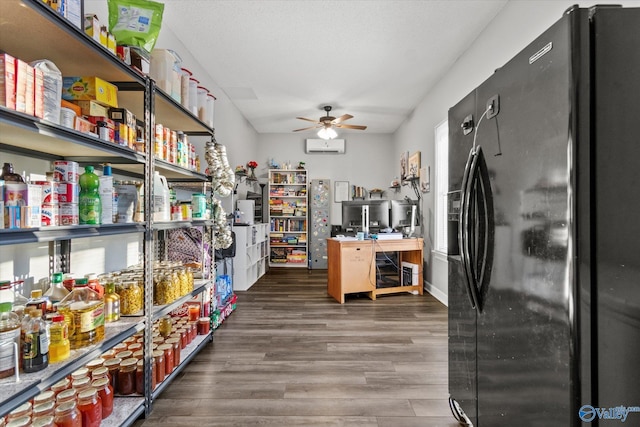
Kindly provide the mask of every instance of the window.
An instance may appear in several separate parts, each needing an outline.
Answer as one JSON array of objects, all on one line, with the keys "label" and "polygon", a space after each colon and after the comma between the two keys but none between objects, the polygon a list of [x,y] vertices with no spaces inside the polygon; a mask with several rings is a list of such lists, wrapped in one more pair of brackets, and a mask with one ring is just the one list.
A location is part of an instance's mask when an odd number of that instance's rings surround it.
[{"label": "window", "polygon": [[436,211],[435,220],[436,223],[435,250],[446,254],[448,246],[447,243],[447,204],[448,182],[448,121],[446,120],[435,127],[435,155],[436,159],[435,170],[435,184],[436,194],[435,207]]}]

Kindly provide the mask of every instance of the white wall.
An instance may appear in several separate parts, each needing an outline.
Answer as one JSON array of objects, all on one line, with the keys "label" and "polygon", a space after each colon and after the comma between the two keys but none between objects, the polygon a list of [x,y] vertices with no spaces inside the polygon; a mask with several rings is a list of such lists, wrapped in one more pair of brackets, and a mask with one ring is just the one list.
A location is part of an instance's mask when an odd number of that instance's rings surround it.
[{"label": "white wall", "polygon": [[[621,4],[625,6],[638,6],[638,1],[599,1],[589,2],[581,1],[563,2],[555,0],[539,1],[515,1],[511,0],[499,13],[467,50],[445,74],[435,87],[430,91],[394,135],[395,157],[399,156],[400,152],[420,150],[422,155],[422,165],[431,165],[432,179],[439,179],[433,176],[434,142],[434,129],[436,125],[447,118],[448,109],[488,78],[495,70],[507,62],[561,17],[565,10],[573,4],[578,4],[582,7],[588,7],[595,4]],[[446,304],[447,288],[447,276],[446,257],[433,255],[434,205],[434,193],[426,193],[423,199],[423,210],[429,231],[425,237],[425,259],[426,263],[425,276],[427,290]]]},{"label": "white wall", "polygon": [[[256,160],[259,165],[255,173],[261,182],[267,182],[267,166],[269,159],[273,159],[279,164],[289,162],[296,166],[300,161],[304,161],[310,179],[330,179],[332,187],[336,181],[348,181],[350,185],[362,186],[367,189],[380,188],[386,191],[382,198],[389,199],[398,197],[388,189],[390,182],[398,172],[396,162],[388,162],[394,151],[391,135],[382,134],[353,133],[340,133],[339,138],[345,139],[346,149],[345,154],[325,153],[305,154],[305,138],[318,138],[315,134],[260,134],[255,152],[246,154],[238,163],[243,164],[250,160]],[[341,224],[341,203],[332,203],[331,224]]]}]

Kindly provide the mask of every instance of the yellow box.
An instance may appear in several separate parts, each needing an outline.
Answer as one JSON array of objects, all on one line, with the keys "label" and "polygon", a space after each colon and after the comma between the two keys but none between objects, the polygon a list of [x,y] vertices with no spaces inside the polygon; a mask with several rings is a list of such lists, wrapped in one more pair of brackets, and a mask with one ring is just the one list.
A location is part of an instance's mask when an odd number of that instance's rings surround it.
[{"label": "yellow box", "polygon": [[93,76],[89,77],[84,76],[82,77],[63,77],[63,85],[62,98],[71,101],[76,101],[93,100],[103,105],[118,108],[117,95],[117,87],[109,82]]},{"label": "yellow box", "polygon": [[97,116],[108,117],[109,113],[109,108],[93,100],[87,101],[74,101],[74,103],[80,107],[81,111],[79,115],[92,116]]},{"label": "yellow box", "polygon": [[85,14],[84,20],[85,32],[88,35],[93,38],[96,42],[100,43],[100,23],[97,15],[93,14]]}]

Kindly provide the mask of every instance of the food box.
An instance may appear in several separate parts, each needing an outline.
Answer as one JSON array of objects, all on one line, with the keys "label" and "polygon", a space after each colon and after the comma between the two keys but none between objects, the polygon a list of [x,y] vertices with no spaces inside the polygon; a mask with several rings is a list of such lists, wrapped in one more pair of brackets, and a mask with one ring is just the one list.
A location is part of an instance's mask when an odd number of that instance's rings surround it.
[{"label": "food box", "polygon": [[103,105],[111,107],[118,107],[117,94],[117,87],[106,81],[94,76],[70,77],[63,77],[63,85],[62,98],[69,101],[94,100]]},{"label": "food box", "polygon": [[82,115],[82,111],[80,107],[76,104],[72,102],[67,101],[63,99],[62,101],[61,99],[61,107],[66,108],[68,108],[74,111],[75,115],[78,116]]},{"label": "food box", "polygon": [[34,115],[39,118],[44,118],[44,100],[45,102],[44,93],[44,74],[42,70],[34,68]]},{"label": "food box", "polygon": [[3,52],[0,56],[0,105],[10,109],[16,109],[16,65],[15,58]]},{"label": "food box", "polygon": [[17,58],[16,63],[16,111],[22,112],[31,115],[34,113],[34,68],[27,63]]},{"label": "food box", "polygon": [[84,19],[84,29],[86,34],[93,38],[96,42],[100,43],[100,23],[97,15],[93,14],[85,14]]},{"label": "food box", "polygon": [[73,103],[80,107],[80,111],[82,112],[77,115],[93,116],[108,116],[109,108],[93,100],[86,100],[84,101],[74,101]]}]

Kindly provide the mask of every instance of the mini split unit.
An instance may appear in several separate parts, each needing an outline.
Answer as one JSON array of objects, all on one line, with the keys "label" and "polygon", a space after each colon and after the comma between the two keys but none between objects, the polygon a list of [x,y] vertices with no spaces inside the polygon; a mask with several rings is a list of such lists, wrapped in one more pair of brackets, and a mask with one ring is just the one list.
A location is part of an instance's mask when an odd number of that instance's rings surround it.
[{"label": "mini split unit", "polygon": [[306,139],[306,153],[312,154],[313,153],[330,153],[345,154],[345,139],[333,139],[329,140],[317,139]]}]

